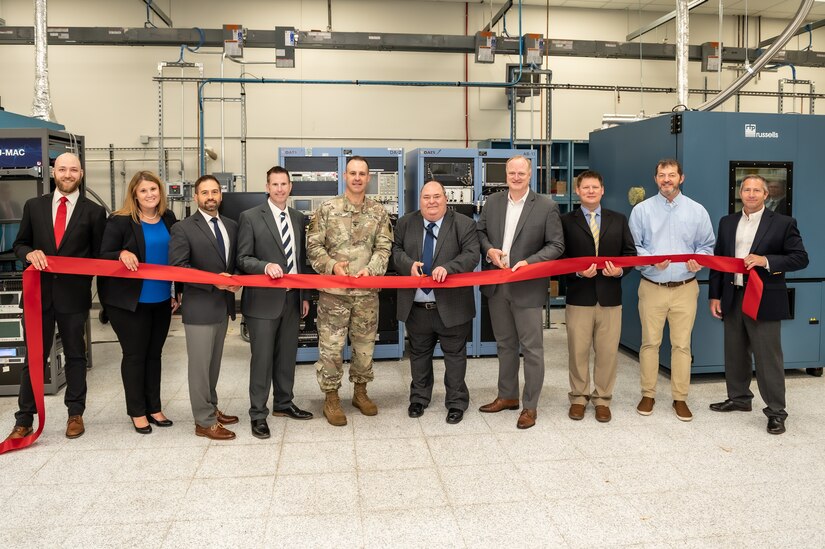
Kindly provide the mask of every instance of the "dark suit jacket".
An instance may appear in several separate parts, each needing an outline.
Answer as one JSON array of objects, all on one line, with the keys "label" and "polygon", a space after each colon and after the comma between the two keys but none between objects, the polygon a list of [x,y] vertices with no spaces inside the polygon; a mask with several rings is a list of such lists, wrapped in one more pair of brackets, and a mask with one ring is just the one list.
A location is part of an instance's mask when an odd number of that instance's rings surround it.
[{"label": "dark suit jacket", "polygon": [[[476,224],[470,217],[447,210],[440,228],[434,250],[433,268],[440,266],[445,268],[448,274],[471,272],[478,263],[480,247],[476,230]],[[410,275],[413,262],[421,260],[423,251],[424,229],[424,220],[419,210],[402,217],[395,226],[392,259],[398,273],[402,275]],[[472,287],[448,289],[438,289],[435,283],[434,292],[440,318],[447,328],[470,322],[475,315],[475,306]],[[414,300],[415,290],[399,289],[397,300],[397,320],[407,322]]]},{"label": "dark suit jacket", "polygon": [[[781,320],[790,318],[789,304],[784,273],[804,269],[808,264],[808,257],[794,218],[776,213],[765,208],[750,251],[751,253],[767,257],[771,272],[759,266],[751,270],[749,276],[758,275],[764,283],[764,290],[757,316],[758,320]],[[710,270],[709,279],[709,299],[720,299],[723,315],[731,309],[734,299],[734,274]],[[724,217],[720,220],[714,255],[735,257],[735,243],[737,227],[742,214],[736,213]]]},{"label": "dark suit jacket", "polygon": [[[13,246],[16,256],[25,263],[27,254],[35,250],[40,250],[48,256],[65,256],[83,258],[97,258],[106,222],[106,213],[104,208],[81,196],[78,200],[71,215],[59,249],[56,248],[52,212],[52,203],[53,193],[28,200],[25,204],[18,234]],[[41,276],[42,292],[42,302],[44,310],[53,307],[59,313],[75,313],[87,311],[91,308],[91,276],[54,274],[45,273]]]},{"label": "dark suit jacket", "polygon": [[[242,212],[239,218],[237,264],[239,271],[248,274],[263,274],[267,263],[279,264],[286,272],[286,258],[277,224],[268,201],[263,204]],[[275,320],[281,316],[286,295],[286,289],[274,289],[246,287],[242,290],[241,311],[247,317]],[[295,209],[287,208],[295,238],[293,244],[293,257],[298,273],[305,273],[305,238],[304,215]]]},{"label": "dark suit jacket", "polygon": [[[227,230],[229,239],[225,244],[228,249],[228,263],[219,251],[214,231],[198,210],[196,213],[174,225],[171,231],[169,259],[170,265],[192,268],[214,273],[234,273],[237,244],[237,223],[224,216],[220,218]],[[234,293],[220,289],[210,284],[187,284],[183,284],[182,315],[184,324],[216,324],[222,322],[228,315],[235,319],[235,300]]]},{"label": "dark suit jacket", "polygon": [[[538,195],[530,189],[517,225],[508,261],[510,267],[524,259],[530,264],[555,259],[561,256],[564,251],[564,240],[558,207],[552,199],[544,195]],[[483,270],[498,269],[493,264],[488,262],[486,258],[487,253],[491,248],[502,249],[508,196],[508,191],[502,191],[489,196],[483,209],[478,224],[478,234],[481,246],[481,264]],[[543,278],[511,284],[510,293],[514,303],[521,307],[543,307],[547,299],[549,278]],[[489,298],[493,296],[498,286],[481,286],[481,291]]]},{"label": "dark suit jacket", "polygon": [[[135,223],[129,215],[112,215],[108,221],[103,236],[100,253],[102,259],[118,260],[121,252],[127,250],[135,254],[141,263],[146,261],[146,246],[142,227],[140,223]],[[101,303],[115,306],[132,311],[136,310],[144,280],[109,277],[98,277],[98,292]],[[172,211],[166,210],[161,220],[170,232],[177,219]]]},{"label": "dark suit jacket", "polygon": [[[574,273],[566,275],[567,288],[566,297],[566,304],[581,306],[594,306],[598,304],[604,307],[620,306],[622,302],[621,278],[604,276],[600,271],[594,278],[579,277]],[[636,249],[626,216],[617,212],[602,208],[599,236],[599,256],[636,256]],[[565,249],[564,257],[582,257],[595,256],[595,244],[588,222],[582,210],[578,209],[563,215],[561,219],[564,233]],[[626,268],[622,276],[626,276],[632,269]]]}]

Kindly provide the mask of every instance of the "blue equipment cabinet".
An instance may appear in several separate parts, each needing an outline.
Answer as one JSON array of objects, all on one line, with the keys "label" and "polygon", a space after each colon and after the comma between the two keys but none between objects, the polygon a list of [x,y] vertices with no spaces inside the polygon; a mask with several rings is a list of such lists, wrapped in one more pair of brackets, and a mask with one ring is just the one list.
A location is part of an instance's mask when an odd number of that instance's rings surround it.
[{"label": "blue equipment cabinet", "polygon": [[[437,180],[444,183],[448,198],[448,207],[477,220],[487,195],[506,189],[505,163],[510,157],[520,154],[532,161],[531,189],[536,190],[537,173],[536,150],[495,149],[417,149],[407,153],[407,173],[405,179],[406,213],[417,210],[421,188],[429,180]],[[472,356],[491,356],[497,353],[495,341],[490,323],[486,300],[476,287],[475,296],[477,313],[473,321],[472,338],[467,347],[468,354]],[[440,348],[436,347],[436,355],[441,356]]]},{"label": "blue equipment cabinet", "polygon": [[[760,173],[771,178],[773,173],[783,173],[788,211],[796,218],[810,258],[810,264],[806,269],[788,274],[789,297],[793,318],[782,323],[782,339],[786,369],[806,368],[810,373],[821,374],[825,346],[820,319],[823,308],[823,282],[825,278],[825,261],[816,244],[817,235],[825,231],[825,223],[819,209],[825,193],[821,183],[821,143],[825,142],[825,117],[788,114],[695,112],[688,111],[592,132],[590,136],[590,165],[605,177],[604,206],[630,215],[631,207],[628,193],[632,187],[643,187],[647,198],[658,192],[654,179],[655,166],[661,158],[675,158],[682,164],[685,176],[682,191],[707,209],[716,231],[720,217],[737,210],[738,183],[744,173]],[[704,269],[699,273],[700,293],[692,341],[693,362],[692,373],[724,372],[723,343],[723,326],[709,314],[707,285],[708,271]],[[625,279],[623,287],[623,318],[621,344],[635,351],[641,346],[641,329],[637,309],[638,270]],[[670,367],[669,336],[666,329],[661,350],[660,364]]]},{"label": "blue equipment cabinet", "polygon": [[[386,148],[299,148],[285,147],[279,149],[279,163],[290,172],[294,184],[289,205],[307,214],[307,222],[311,215],[325,200],[345,192],[345,168],[350,156],[363,156],[370,166],[371,178],[367,196],[384,204],[394,226],[399,211],[403,211],[403,184],[404,162],[402,149]],[[403,354],[404,335],[402,324],[395,320],[396,290],[382,290],[379,294],[379,326],[373,358],[401,358]],[[318,360],[318,337],[315,322],[317,311],[317,291],[313,291],[309,316],[302,322],[297,361],[302,362],[312,362]],[[351,349],[348,344],[344,351],[344,359],[348,361],[351,357]],[[391,261],[387,274],[394,274]]]}]

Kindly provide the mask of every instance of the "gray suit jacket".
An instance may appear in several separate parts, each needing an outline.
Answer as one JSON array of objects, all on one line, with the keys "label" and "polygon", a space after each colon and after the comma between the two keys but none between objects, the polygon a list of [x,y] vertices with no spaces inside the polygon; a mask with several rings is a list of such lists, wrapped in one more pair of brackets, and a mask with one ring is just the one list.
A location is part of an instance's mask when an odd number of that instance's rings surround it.
[{"label": "gray suit jacket", "polygon": [[[229,241],[224,244],[228,247],[229,262],[220,254],[214,232],[199,211],[189,217],[173,225],[170,235],[169,254],[169,265],[187,267],[214,273],[234,273],[237,244],[237,223],[224,216],[220,218],[227,230]],[[192,284],[186,283],[183,287],[182,309],[183,323],[188,324],[216,324],[222,322],[228,315],[235,319],[235,300],[234,293],[219,289],[212,284]]]},{"label": "gray suit jacket", "polygon": [[[556,259],[564,253],[564,240],[558,205],[553,200],[545,195],[539,195],[530,189],[517,225],[513,242],[507,262],[511,266],[522,260],[526,260],[529,264]],[[489,196],[483,209],[478,224],[478,233],[481,246],[481,262],[483,271],[497,268],[485,258],[491,248],[502,249],[508,198],[508,191],[503,191]],[[542,307],[546,303],[549,279],[544,278],[510,284],[510,294],[513,301],[519,307]],[[480,287],[483,294],[489,298],[499,289],[498,285]]]},{"label": "gray suit jacket", "polygon": [[[434,251],[433,268],[443,266],[449,274],[470,272],[478,265],[479,245],[475,222],[467,216],[447,210],[439,232]],[[399,275],[410,275],[412,264],[416,261],[421,261],[424,235],[424,220],[419,210],[401,217],[395,227],[392,254],[393,261]],[[472,287],[449,289],[434,289],[438,313],[445,327],[452,327],[471,321],[475,314],[475,307]],[[415,290],[398,289],[397,302],[397,320],[406,322],[413,304]]]},{"label": "gray suit jacket", "polygon": [[[237,265],[240,271],[247,274],[263,274],[267,263],[279,264],[286,272],[286,258],[277,224],[268,201],[241,213],[239,219]],[[241,304],[241,313],[249,317],[274,320],[281,316],[286,295],[286,289],[248,287],[243,289]],[[298,273],[305,273],[305,239],[304,216],[301,212],[288,207],[288,211],[295,238],[293,245],[293,257]]]}]

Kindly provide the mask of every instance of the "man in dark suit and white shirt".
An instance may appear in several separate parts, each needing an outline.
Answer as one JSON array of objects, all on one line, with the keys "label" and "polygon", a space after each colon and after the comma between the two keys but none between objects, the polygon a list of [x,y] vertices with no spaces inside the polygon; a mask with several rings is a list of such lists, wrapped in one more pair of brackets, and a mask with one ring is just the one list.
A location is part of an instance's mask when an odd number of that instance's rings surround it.
[{"label": "man in dark suit and white shirt", "polygon": [[[447,423],[458,424],[469,404],[469,392],[465,382],[466,362],[466,342],[471,330],[475,307],[472,287],[441,289],[435,283],[432,288],[398,291],[397,318],[405,324],[410,346],[410,362],[412,378],[408,413],[411,418],[420,417],[431,400],[434,382],[432,358],[436,345],[439,341],[444,355]],[[437,283],[445,281],[450,274],[472,271],[478,263],[479,245],[475,222],[470,217],[447,210],[447,199],[443,184],[431,180],[422,187],[420,199],[420,210],[403,216],[395,227],[392,254],[398,273],[430,277]]]},{"label": "man in dark suit and white shirt", "polygon": [[[189,393],[195,424],[195,435],[217,440],[234,439],[236,434],[223,426],[238,423],[238,417],[225,414],[219,409],[216,389],[229,316],[235,319],[235,295],[239,286],[185,283],[181,307],[187,346]],[[222,197],[220,185],[213,175],[203,175],[195,181],[194,189],[198,212],[174,225],[170,235],[169,264],[230,276],[235,270],[237,224],[229,218],[218,216],[218,210]]]},{"label": "man in dark suit and white shirt", "polygon": [[[570,390],[569,394],[570,406],[568,416],[575,421],[583,419],[588,400],[595,406],[595,418],[600,422],[609,422],[611,418],[610,405],[617,372],[617,357],[621,328],[621,280],[626,271],[607,260],[603,269],[598,271],[594,262],[588,269],[566,276],[567,285],[565,314],[568,344]],[[603,178],[598,172],[588,170],[576,177],[575,190],[580,199],[581,207],[562,216],[565,244],[565,257],[616,256],[636,256],[636,250],[627,219],[623,214],[602,208],[600,202],[604,193]],[[591,345],[594,351],[593,387],[591,392],[589,361]]]},{"label": "man in dark suit and white shirt", "polygon": [[[270,388],[273,393],[273,415],[302,420],[312,419],[312,414],[297,407],[293,402],[293,389],[300,319],[308,314],[309,302],[301,299],[301,291],[296,289],[246,287],[243,291],[241,307],[249,332],[251,351],[249,391],[252,436],[269,439],[270,433],[266,420],[269,412],[267,406]],[[304,273],[305,257],[305,239],[304,214],[286,205],[292,188],[288,170],[276,165],[267,172],[266,190],[269,198],[264,204],[243,212],[239,219],[237,264],[240,271],[249,274],[265,274],[273,279],[281,278],[286,274]]]},{"label": "man in dark suit and white shirt", "polygon": [[[56,158],[54,166],[55,189],[53,193],[30,199],[25,204],[18,234],[13,246],[16,257],[40,271],[49,266],[46,256],[66,256],[82,258],[97,258],[106,221],[105,209],[80,195],[80,186],[83,176],[80,159],[72,153],[64,153]],[[85,432],[83,420],[87,392],[86,377],[87,361],[85,333],[86,322],[91,305],[91,276],[49,274],[41,276],[43,359],[45,365],[50,354],[56,324],[60,334],[66,361],[65,367],[66,385],[64,400],[68,410],[66,437],[77,438]],[[27,364],[22,369],[15,426],[9,438],[16,439],[32,434],[33,415],[37,412]]]},{"label": "man in dark suit and white shirt", "polygon": [[[482,286],[481,291],[489,300],[489,309],[499,357],[498,395],[493,402],[480,407],[480,411],[489,413],[519,409],[519,352],[524,355],[524,387],[522,399],[523,409],[517,422],[517,428],[526,429],[535,425],[538,401],[544,378],[543,321],[542,309],[546,302],[548,291],[548,278],[544,278],[508,284]],[[489,196],[483,209],[478,224],[483,269],[517,269],[525,265],[558,258],[564,251],[563,233],[558,207],[552,199],[530,190],[531,162],[520,154],[509,159],[505,167],[508,190]]]},{"label": "man in dark suit and white shirt", "polygon": [[[768,418],[767,431],[772,434],[785,433],[785,379],[783,355],[781,345],[781,320],[790,318],[789,303],[784,273],[804,269],[808,264],[808,257],[794,218],[773,212],[764,206],[769,193],[767,183],[761,176],[751,175],[742,180],[739,191],[743,206],[742,212],[723,217],[720,221],[714,255],[743,258],[748,275],[711,271],[709,281],[710,310],[712,315],[724,321],[724,342],[725,374],[728,397],[725,401],[711,404],[709,409],[720,412],[751,411],[753,394],[749,388],[752,377],[752,364],[755,363],[757,382],[760,394],[766,405],[763,411]],[[764,289],[756,320],[744,315],[741,308],[748,276],[758,276],[763,281]]]}]

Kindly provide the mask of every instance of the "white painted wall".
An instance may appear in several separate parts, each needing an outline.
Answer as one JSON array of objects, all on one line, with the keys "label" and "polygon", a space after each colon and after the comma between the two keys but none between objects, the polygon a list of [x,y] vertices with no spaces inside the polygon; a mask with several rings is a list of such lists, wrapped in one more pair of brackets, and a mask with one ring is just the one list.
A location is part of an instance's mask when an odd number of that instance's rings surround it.
[{"label": "white painted wall", "polygon": [[[247,85],[250,190],[262,190],[265,171],[276,162],[278,146],[382,146],[387,147],[464,146],[464,92],[462,88],[301,85]],[[178,60],[178,48],[52,46],[49,51],[51,89],[56,117],[71,131],[87,136],[87,147],[140,147],[140,135],[152,136],[150,146],[156,146],[158,101],[156,77],[158,62]],[[245,72],[256,77],[329,80],[464,81],[464,59],[462,55],[296,50],[296,69],[279,69],[266,65],[248,65]],[[289,24],[303,30],[327,30],[326,0],[238,0],[231,2],[212,0],[155,0],[179,27],[219,28],[226,23],[238,23],[254,30]],[[463,34],[465,24],[463,3],[389,0],[333,0],[333,31]],[[650,114],[672,110],[676,100],[674,95],[562,91],[553,94],[553,138],[586,139],[605,113]],[[544,8],[525,6],[521,33],[536,32],[555,38],[625,41],[625,35],[661,13],[551,8],[548,21]],[[675,87],[675,62],[573,58],[553,58],[546,64],[557,83]],[[49,26],[143,26],[146,10],[138,0],[51,0],[49,7]],[[32,46],[0,46],[0,96],[7,111],[29,114],[32,100],[34,51]],[[469,146],[484,138],[509,136],[509,118],[503,89],[469,89]],[[196,86],[186,85],[182,101],[180,84],[167,84],[165,118],[167,145],[179,145],[182,112],[187,147],[196,145]],[[238,104],[226,104],[224,170],[240,172],[239,148],[240,120]],[[105,152],[90,151],[87,180],[103,197],[109,197],[109,173]],[[519,138],[540,138],[542,99],[519,106]],[[11,26],[33,24],[32,0],[0,0],[0,16]],[[498,56],[495,65],[469,64],[469,80],[503,82],[506,63],[517,62],[516,56]],[[137,169],[157,169],[156,152],[148,150],[118,154],[120,158],[147,160],[118,164],[120,186]],[[694,15],[691,19],[691,45],[719,39],[718,17]],[[220,150],[220,108],[216,102],[207,104],[206,144]],[[719,75],[701,73],[697,62],[690,65],[690,88],[718,87]],[[205,64],[207,76],[221,76],[220,55],[185,53],[185,59]],[[741,110],[776,113],[776,99],[742,98]],[[777,78],[790,77],[790,68],[765,75],[746,89],[777,90]],[[489,3],[469,5],[471,34],[489,18]],[[644,41],[676,43],[673,23],[645,35]],[[736,42],[735,18],[726,18],[721,39],[730,45]],[[273,50],[246,49],[246,61],[274,60]],[[185,154],[185,178],[192,181],[198,173],[195,153]],[[773,36],[785,27],[782,21],[762,21],[762,37]],[[798,68],[797,78],[823,81],[821,70]],[[518,34],[517,10],[512,10],[506,21],[509,34]],[[241,76],[242,67],[226,61],[224,75]],[[825,50],[824,40],[814,33],[813,50]],[[808,45],[807,34],[791,42],[793,49]],[[724,86],[737,76],[726,69],[720,77]],[[238,85],[226,85],[225,95],[237,97]],[[751,23],[750,44],[757,43],[756,23]],[[208,165],[210,171],[221,170],[221,159]],[[703,98],[691,95],[690,106],[699,106]],[[207,87],[209,96],[220,94],[219,86]],[[732,100],[723,108],[733,111]]]}]

